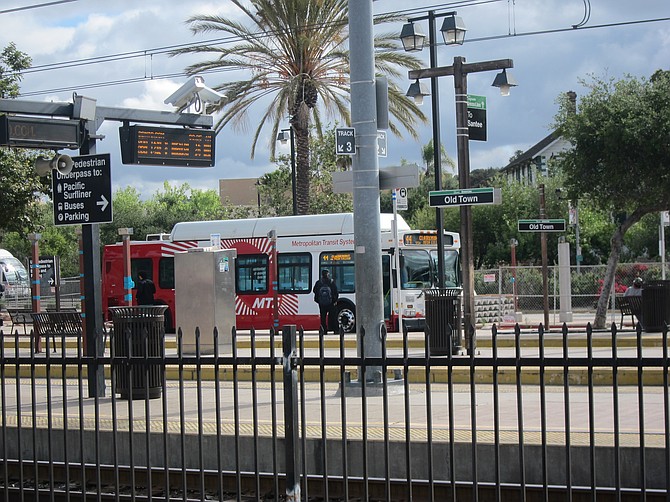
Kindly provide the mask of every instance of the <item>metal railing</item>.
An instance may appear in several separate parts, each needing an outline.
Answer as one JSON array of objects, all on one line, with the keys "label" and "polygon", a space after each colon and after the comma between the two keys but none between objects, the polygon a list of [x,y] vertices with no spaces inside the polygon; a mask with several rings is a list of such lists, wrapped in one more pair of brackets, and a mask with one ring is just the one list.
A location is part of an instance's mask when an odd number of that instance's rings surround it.
[{"label": "metal railing", "polygon": [[[326,339],[285,326],[281,341],[276,333],[196,334],[196,353],[185,354],[180,336],[160,339],[160,356],[152,355],[146,333],[130,344],[131,333],[125,333],[128,353],[116,354],[114,334],[109,349],[96,357],[84,355],[82,339],[60,339],[57,352],[34,353],[27,336],[3,334],[0,355],[2,491],[5,500],[45,497],[75,500],[87,497],[133,497],[137,500],[250,498],[300,500],[322,499],[453,500],[512,497],[518,500],[583,497],[595,500],[603,496],[666,500],[670,493],[670,430],[667,333],[647,334],[639,330],[569,331],[565,324],[560,332],[492,329],[490,338],[479,335],[478,348],[467,355],[431,356],[429,341],[408,335],[384,338],[381,358],[358,353],[350,338]],[[142,383],[149,399],[120,399],[117,379]],[[206,339],[214,354],[203,354],[199,344]],[[100,392],[95,377],[104,373],[104,392]],[[148,387],[159,385],[158,397]],[[150,377],[160,367],[158,380]]]}]

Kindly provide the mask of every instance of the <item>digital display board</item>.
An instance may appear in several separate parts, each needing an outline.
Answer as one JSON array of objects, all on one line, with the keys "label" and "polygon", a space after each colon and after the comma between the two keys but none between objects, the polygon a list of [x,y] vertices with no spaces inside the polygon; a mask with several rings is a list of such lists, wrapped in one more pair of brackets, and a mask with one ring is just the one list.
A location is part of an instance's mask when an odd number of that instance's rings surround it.
[{"label": "digital display board", "polygon": [[152,127],[140,125],[119,127],[119,134],[121,146],[122,160],[123,164],[140,164],[185,167],[213,167],[215,163],[215,131],[206,129],[171,128],[163,127]]},{"label": "digital display board", "polygon": [[[405,245],[410,246],[414,245],[435,246],[437,245],[437,233],[427,233],[424,232],[420,233],[415,233],[405,234],[403,237],[403,241]],[[445,245],[453,245],[453,236],[449,235],[445,235],[443,241]]]},{"label": "digital display board", "polygon": [[320,259],[322,265],[333,264],[354,264],[354,252],[343,252],[322,253]]},{"label": "digital display board", "polygon": [[60,149],[64,148],[73,149],[79,148],[81,144],[82,132],[81,124],[78,120],[38,118],[2,115],[0,119],[0,146],[6,146],[43,149]]}]

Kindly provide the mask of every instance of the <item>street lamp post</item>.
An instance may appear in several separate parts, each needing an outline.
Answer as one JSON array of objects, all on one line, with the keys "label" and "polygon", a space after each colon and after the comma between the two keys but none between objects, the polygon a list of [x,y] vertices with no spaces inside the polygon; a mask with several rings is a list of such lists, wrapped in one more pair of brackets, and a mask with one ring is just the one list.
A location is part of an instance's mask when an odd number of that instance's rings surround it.
[{"label": "street lamp post", "polygon": [[[403,26],[400,37],[405,50],[409,52],[423,50],[425,36],[414,25],[414,21],[429,20],[429,34],[428,38],[430,65],[433,69],[437,64],[436,18],[445,18],[441,31],[446,45],[463,44],[466,30],[461,18],[456,16],[455,11],[436,14],[432,9],[427,15],[409,19],[407,24]],[[441,151],[439,105],[439,95],[438,76],[433,76],[430,80],[432,127],[433,153],[433,162],[436,191],[442,190]],[[437,206],[436,211],[438,288],[445,288],[444,273],[444,237],[443,208]],[[411,85],[416,88],[410,92],[419,105],[425,93],[418,80]]]},{"label": "street lamp post", "polygon": [[[502,95],[508,95],[510,87],[515,86],[515,81],[505,70],[513,67],[513,60],[505,59],[473,63],[466,63],[464,57],[455,57],[453,65],[444,67],[438,67],[432,66],[427,69],[413,70],[408,72],[409,79],[418,81],[425,78],[431,78],[431,82],[440,76],[453,76],[455,92],[459,188],[466,189],[470,187],[469,180],[470,163],[469,158],[469,142],[467,116],[467,74],[495,70],[503,70],[495,78],[493,85],[500,88]],[[463,279],[463,305],[464,323],[468,345],[468,353],[472,352],[476,346],[475,322],[473,241],[472,236],[472,211],[470,206],[460,206],[461,222],[462,261]],[[439,137],[439,131],[434,131],[434,136]],[[442,255],[442,250],[438,248],[438,255]],[[443,232],[438,228],[438,236]],[[438,101],[434,95],[433,102]],[[417,96],[408,93],[412,98]]]},{"label": "street lamp post", "polygon": [[297,215],[296,181],[295,145],[294,132],[292,127],[283,129],[278,133],[277,140],[284,145],[290,141],[291,176],[292,198],[292,207],[293,215]]}]

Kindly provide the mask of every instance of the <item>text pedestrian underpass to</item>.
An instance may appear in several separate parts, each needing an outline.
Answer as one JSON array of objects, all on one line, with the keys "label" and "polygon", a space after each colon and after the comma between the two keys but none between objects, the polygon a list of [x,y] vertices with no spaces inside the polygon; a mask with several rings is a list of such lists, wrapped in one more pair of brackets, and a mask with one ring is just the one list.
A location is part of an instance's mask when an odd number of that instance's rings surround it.
[{"label": "text pedestrian underpass to", "polygon": [[110,153],[73,157],[73,167],[70,173],[64,174],[54,171],[52,179],[52,186],[54,210],[54,225],[59,226],[86,223],[103,223],[112,222],[111,165]]}]

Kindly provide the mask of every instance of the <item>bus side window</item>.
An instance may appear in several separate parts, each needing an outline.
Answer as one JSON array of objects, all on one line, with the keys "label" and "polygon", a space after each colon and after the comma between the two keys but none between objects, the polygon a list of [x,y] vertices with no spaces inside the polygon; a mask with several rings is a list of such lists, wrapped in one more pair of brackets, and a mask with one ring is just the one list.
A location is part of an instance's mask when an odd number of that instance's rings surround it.
[{"label": "bus side window", "polygon": [[242,294],[260,294],[267,293],[268,289],[268,256],[264,254],[260,255],[248,255],[238,256],[236,270],[236,285],[237,293]]},{"label": "bus side window", "polygon": [[311,253],[303,253],[287,254],[278,254],[278,293],[311,293]]},{"label": "bus side window", "polygon": [[159,259],[158,268],[158,287],[161,289],[174,289],[174,257],[163,257]]}]

